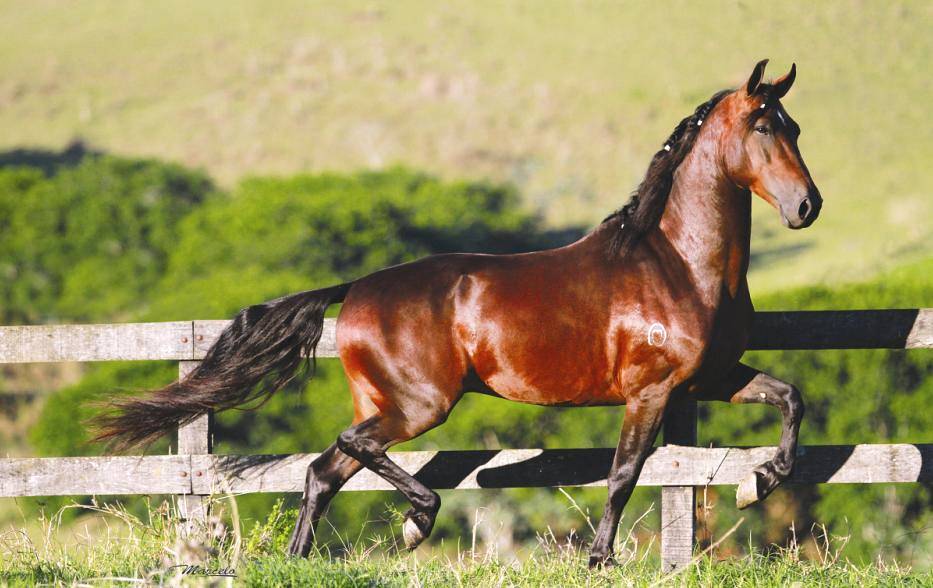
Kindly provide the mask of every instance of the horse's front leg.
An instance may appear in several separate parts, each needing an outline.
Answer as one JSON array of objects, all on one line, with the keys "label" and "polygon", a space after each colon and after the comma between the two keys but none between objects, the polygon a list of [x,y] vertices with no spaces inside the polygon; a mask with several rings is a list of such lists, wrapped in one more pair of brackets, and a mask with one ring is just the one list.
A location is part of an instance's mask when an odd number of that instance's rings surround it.
[{"label": "horse's front leg", "polygon": [[644,389],[637,398],[630,401],[627,405],[619,442],[611,468],[607,478],[608,486],[608,499],[591,548],[589,567],[593,567],[612,563],[613,546],[622,511],[634,488],[644,463],[651,450],[659,429],[671,388],[660,384]]},{"label": "horse's front leg", "polygon": [[738,508],[744,508],[767,497],[778,485],[789,477],[795,464],[799,430],[804,413],[804,405],[799,390],[794,386],[743,364],[738,364],[729,375],[723,385],[700,396],[703,400],[721,400],[736,403],[765,403],[776,407],[781,411],[783,418],[783,427],[779,447],[773,459],[756,467],[738,486],[736,496]]}]

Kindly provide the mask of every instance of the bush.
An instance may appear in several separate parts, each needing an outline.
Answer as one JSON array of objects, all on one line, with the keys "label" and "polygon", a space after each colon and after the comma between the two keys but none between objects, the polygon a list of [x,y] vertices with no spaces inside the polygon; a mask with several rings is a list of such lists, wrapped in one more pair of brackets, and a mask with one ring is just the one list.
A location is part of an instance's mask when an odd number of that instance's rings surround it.
[{"label": "bush", "polygon": [[20,167],[0,169],[0,299],[0,319],[4,324],[100,320],[139,312],[151,298],[152,289],[162,276],[169,254],[176,244],[178,221],[205,200],[213,187],[204,175],[179,166],[147,160],[132,160],[106,156],[90,156],[47,177],[40,168]]}]

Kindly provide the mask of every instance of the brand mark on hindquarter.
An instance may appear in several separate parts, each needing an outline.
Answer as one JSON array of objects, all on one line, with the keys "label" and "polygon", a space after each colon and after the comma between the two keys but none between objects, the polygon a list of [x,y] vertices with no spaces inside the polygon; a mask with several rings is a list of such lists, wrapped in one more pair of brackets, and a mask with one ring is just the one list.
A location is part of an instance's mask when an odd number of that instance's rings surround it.
[{"label": "brand mark on hindquarter", "polygon": [[667,340],[667,332],[665,328],[661,323],[655,322],[648,327],[647,334],[647,340],[649,345],[661,347]]}]

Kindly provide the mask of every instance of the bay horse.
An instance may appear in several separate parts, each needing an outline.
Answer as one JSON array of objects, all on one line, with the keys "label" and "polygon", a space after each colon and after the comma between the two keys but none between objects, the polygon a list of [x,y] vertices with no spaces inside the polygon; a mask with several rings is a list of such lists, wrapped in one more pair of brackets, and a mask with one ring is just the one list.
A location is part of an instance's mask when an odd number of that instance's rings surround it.
[{"label": "bay horse", "polygon": [[773,405],[783,414],[783,429],[777,455],[755,469],[736,491],[740,508],[764,498],[792,473],[803,406],[799,389],[739,362],[748,340],[753,311],[746,278],[749,261],[752,191],[778,210],[784,225],[794,230],[809,226],[817,217],[823,202],[797,147],[800,129],[779,101],[793,85],[797,68],[770,84],[762,81],[767,60],[762,60],[741,89],[720,91],[682,120],[656,154],[630,202],[577,242],[560,248],[514,255],[443,254],[388,268],[348,283],[287,296],[241,310],[189,377],[140,397],[117,400],[98,420],[99,438],[121,448],[147,443],[210,410],[221,410],[265,399],[312,365],[327,306],[342,302],[335,335],[356,411],[352,424],[309,466],[300,511],[289,545],[290,554],[308,556],[318,522],[332,497],[361,467],[370,469],[402,492],[412,505],[405,515],[402,538],[411,550],[429,536],[441,503],[438,495],[392,461],[386,450],[442,424],[465,391],[480,392],[519,402],[558,406],[626,405],[617,451],[608,474],[608,500],[591,548],[590,567],[610,563],[618,522],[673,397]]}]

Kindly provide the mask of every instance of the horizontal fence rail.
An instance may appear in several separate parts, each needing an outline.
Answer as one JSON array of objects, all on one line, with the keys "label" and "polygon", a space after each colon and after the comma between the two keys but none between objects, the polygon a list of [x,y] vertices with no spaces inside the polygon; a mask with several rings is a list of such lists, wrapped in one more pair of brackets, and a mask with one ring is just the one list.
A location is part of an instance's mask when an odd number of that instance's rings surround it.
[{"label": "horizontal fence rail", "polygon": [[[201,455],[121,456],[56,458],[10,458],[0,460],[0,497],[66,495],[168,494],[195,495],[283,492],[302,492],[309,463],[320,454],[262,455]],[[590,449],[534,449],[390,452],[392,459],[421,482],[435,489],[458,489],[605,486],[614,448]],[[799,460],[788,484],[902,483],[933,483],[933,444],[894,444],[884,445],[826,446],[800,447]],[[738,484],[751,469],[773,457],[776,447],[734,448],[704,448],[668,445],[656,448],[647,460],[637,483],[641,486],[705,486]],[[343,491],[392,490],[392,486],[368,470],[362,470],[343,487]]]},{"label": "horizontal fence rail", "polygon": [[[0,497],[68,495],[179,495],[183,517],[188,521],[205,520],[211,495],[221,493],[302,492],[308,465],[318,454],[270,455],[217,455],[212,453],[212,415],[207,414],[178,429],[178,455],[23,458],[0,458]],[[0,364],[140,360],[178,360],[180,378],[194,369],[230,321],[214,320],[98,325],[0,326]],[[638,485],[662,487],[661,526],[662,568],[667,571],[684,566],[693,559],[695,527],[695,486],[736,485],[755,467],[774,456],[775,447],[735,448],[697,448],[696,444],[696,404],[688,400],[665,420],[664,435],[667,445],[655,449],[642,470]],[[393,461],[430,487],[440,489],[500,488],[604,485],[614,449],[528,449],[390,452]],[[933,308],[907,309],[779,312],[756,312],[749,348],[761,350],[847,349],[933,349]],[[933,483],[933,444],[891,444],[873,445],[800,447],[798,463],[789,483]],[[366,469],[348,481],[345,490],[387,490],[393,487]],[[337,357],[336,319],[326,319],[316,357]]]},{"label": "horizontal fence rail", "polygon": [[[220,320],[98,325],[0,326],[0,363],[77,362],[135,360],[200,360],[230,321]],[[828,349],[904,349],[933,348],[933,308],[916,309],[830,311],[756,312],[749,348],[761,350]],[[318,357],[336,357],[336,319],[326,319],[317,352]]]}]

